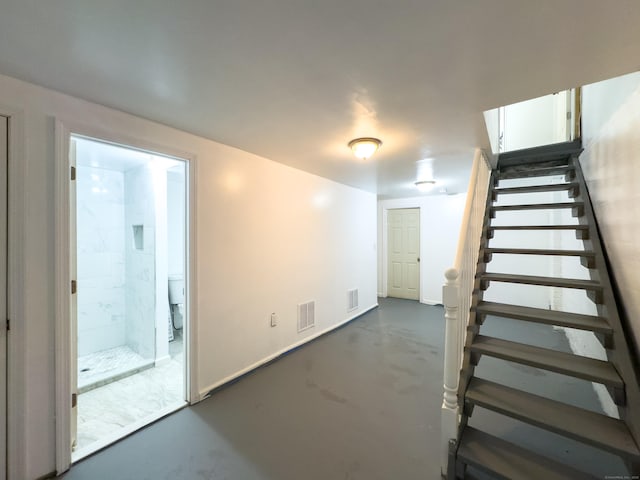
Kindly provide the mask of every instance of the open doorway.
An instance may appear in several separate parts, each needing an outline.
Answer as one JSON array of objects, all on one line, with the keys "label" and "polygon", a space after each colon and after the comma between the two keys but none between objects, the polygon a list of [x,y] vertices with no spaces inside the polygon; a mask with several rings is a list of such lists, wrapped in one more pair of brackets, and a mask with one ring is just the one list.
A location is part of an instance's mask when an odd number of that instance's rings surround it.
[{"label": "open doorway", "polygon": [[73,296],[71,311],[72,352],[71,379],[74,390],[71,420],[72,461],[76,461],[187,404],[185,352],[188,324],[185,306],[187,193],[186,188],[187,162],[182,160],[89,138],[71,135],[70,160],[76,176],[71,188],[71,272],[77,287]]}]

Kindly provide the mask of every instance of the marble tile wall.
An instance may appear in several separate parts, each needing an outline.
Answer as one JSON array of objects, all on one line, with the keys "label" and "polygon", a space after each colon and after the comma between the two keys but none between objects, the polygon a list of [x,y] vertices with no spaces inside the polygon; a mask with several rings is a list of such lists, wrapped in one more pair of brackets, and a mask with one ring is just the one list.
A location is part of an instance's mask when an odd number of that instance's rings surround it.
[{"label": "marble tile wall", "polygon": [[[125,296],[126,316],[125,328],[126,344],[134,351],[144,358],[155,358],[156,277],[155,258],[156,243],[155,232],[155,199],[152,170],[147,164],[126,171],[124,175],[125,193],[125,253],[126,267],[124,272],[127,287]],[[142,226],[143,241],[136,245],[134,238],[134,226]]]},{"label": "marble tile wall", "polygon": [[124,176],[122,172],[78,165],[77,172],[77,261],[79,290],[78,295],[78,355],[83,356],[94,352],[119,346],[125,344],[125,258],[124,239],[125,235],[124,212]]},{"label": "marble tile wall", "polygon": [[180,165],[171,169],[167,173],[167,228],[168,250],[168,272],[169,276],[176,275],[184,275],[185,245],[185,169],[184,165]]}]

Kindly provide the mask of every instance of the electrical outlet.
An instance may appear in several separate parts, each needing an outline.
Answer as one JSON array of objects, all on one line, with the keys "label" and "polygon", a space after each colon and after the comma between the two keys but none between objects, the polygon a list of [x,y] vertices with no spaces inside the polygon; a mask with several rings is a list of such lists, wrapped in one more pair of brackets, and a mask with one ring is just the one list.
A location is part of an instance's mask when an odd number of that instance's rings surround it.
[{"label": "electrical outlet", "polygon": [[276,313],[272,313],[270,318],[270,323],[271,327],[273,327],[277,326],[277,317]]}]

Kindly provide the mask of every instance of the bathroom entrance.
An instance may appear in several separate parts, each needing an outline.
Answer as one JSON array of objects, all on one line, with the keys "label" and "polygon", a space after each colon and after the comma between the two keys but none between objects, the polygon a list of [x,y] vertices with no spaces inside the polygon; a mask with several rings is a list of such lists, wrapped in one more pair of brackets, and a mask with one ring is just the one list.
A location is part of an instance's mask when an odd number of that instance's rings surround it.
[{"label": "bathroom entrance", "polygon": [[185,282],[187,270],[186,227],[187,211],[186,192],[187,162],[182,160],[89,138],[72,135],[70,141],[71,165],[76,167],[71,190],[76,205],[72,210],[72,271],[75,263],[75,292],[72,312],[72,384],[75,388],[71,420],[72,461],[76,461],[185,405],[187,400],[186,387],[185,332],[188,328],[185,297]]}]

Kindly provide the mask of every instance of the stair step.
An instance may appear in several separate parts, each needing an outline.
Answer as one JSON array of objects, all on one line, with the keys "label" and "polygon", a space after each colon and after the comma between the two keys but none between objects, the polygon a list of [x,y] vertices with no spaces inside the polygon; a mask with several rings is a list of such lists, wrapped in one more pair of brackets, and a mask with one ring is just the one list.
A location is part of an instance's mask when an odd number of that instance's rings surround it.
[{"label": "stair step", "polygon": [[498,168],[503,169],[509,167],[525,165],[535,165],[540,166],[566,164],[571,156],[580,154],[583,151],[580,139],[569,142],[563,142],[500,153],[498,157]]},{"label": "stair step", "polygon": [[515,225],[493,226],[489,226],[487,230],[579,230],[588,231],[589,227],[588,225],[583,225],[578,224],[574,225]]},{"label": "stair step", "polygon": [[592,280],[571,279],[551,277],[498,273],[482,273],[477,276],[483,281],[491,281],[513,283],[557,287],[589,290],[597,292],[602,292],[602,286],[599,282]]},{"label": "stair step", "polygon": [[507,179],[524,178],[561,175],[574,172],[574,167],[569,165],[560,165],[558,166],[544,167],[522,166],[512,167],[502,170],[498,173],[498,180]]},{"label": "stair step", "polygon": [[532,193],[543,192],[562,191],[566,190],[577,189],[580,185],[576,182],[571,182],[567,183],[561,183],[542,185],[524,186],[520,187],[496,188],[492,191],[497,194],[511,194]]},{"label": "stair step", "polygon": [[619,455],[637,460],[640,452],[624,422],[620,420],[508,387],[475,377],[470,382],[465,395],[465,401],[494,411],[559,434]]},{"label": "stair step", "polygon": [[503,479],[524,480],[573,480],[578,478],[588,480],[595,480],[595,477],[574,469],[566,465],[494,436],[480,431],[471,427],[466,427],[461,437],[457,458],[464,463]]},{"label": "stair step", "polygon": [[485,229],[486,238],[493,238],[495,231],[571,231],[571,230],[575,231],[576,238],[579,239],[584,240],[589,238],[589,226],[579,224],[575,225],[495,225],[497,226],[488,225]]},{"label": "stair step", "polygon": [[564,256],[574,256],[591,258],[595,257],[595,252],[583,250],[570,250],[548,249],[513,248],[484,248],[482,252],[490,254],[514,254],[537,255]]},{"label": "stair step", "polygon": [[556,203],[541,203],[529,204],[509,205],[493,206],[489,208],[494,212],[501,211],[533,210],[562,209],[583,207],[583,202],[558,202]]},{"label": "stair step", "polygon": [[489,356],[546,370],[602,384],[620,391],[624,390],[624,383],[613,365],[608,362],[558,351],[481,335],[477,335],[470,346],[464,347],[472,353]]},{"label": "stair step", "polygon": [[566,312],[513,305],[493,302],[488,302],[482,301],[476,306],[471,308],[478,313],[550,325],[554,325],[600,333],[609,336],[613,336],[613,330],[603,317],[578,314]]}]

